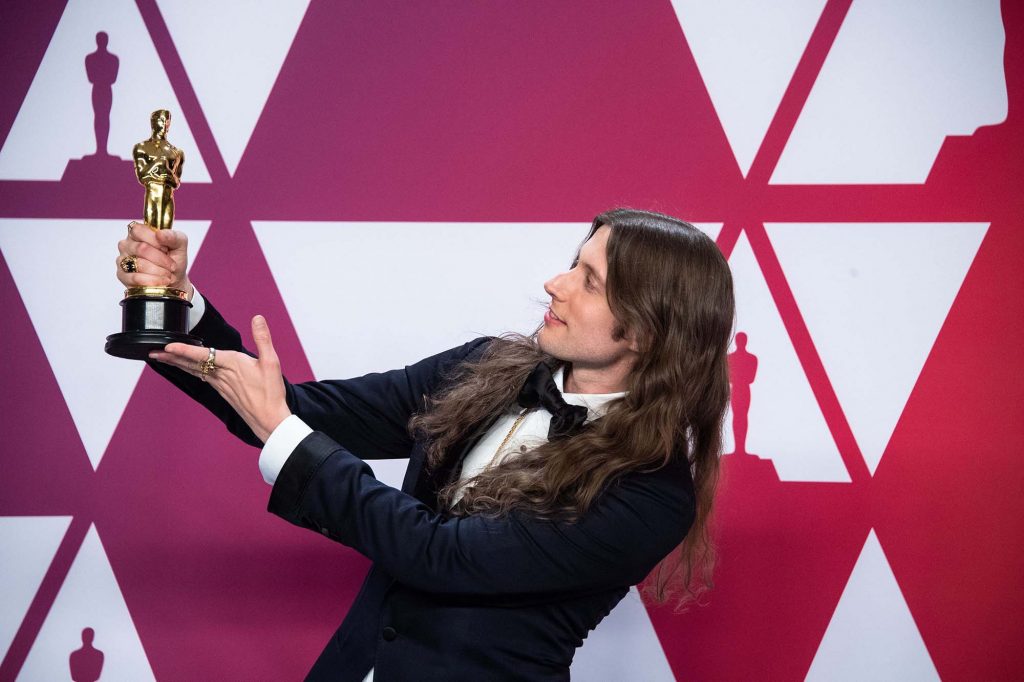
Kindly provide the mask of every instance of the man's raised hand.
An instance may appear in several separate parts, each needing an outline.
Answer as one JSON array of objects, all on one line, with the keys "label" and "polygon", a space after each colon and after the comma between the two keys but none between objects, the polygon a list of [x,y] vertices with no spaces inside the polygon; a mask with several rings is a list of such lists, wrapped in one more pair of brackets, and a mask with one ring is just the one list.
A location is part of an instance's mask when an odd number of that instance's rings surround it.
[{"label": "man's raised hand", "polygon": [[[145,224],[133,221],[129,226],[129,235],[118,242],[118,254],[116,258],[116,273],[119,281],[127,287],[144,286],[162,286],[175,288],[186,292],[191,300],[192,287],[187,275],[188,257],[187,248],[188,242],[186,233],[175,230],[156,230]],[[120,266],[122,259],[126,256],[135,256],[135,272],[124,272]]]}]

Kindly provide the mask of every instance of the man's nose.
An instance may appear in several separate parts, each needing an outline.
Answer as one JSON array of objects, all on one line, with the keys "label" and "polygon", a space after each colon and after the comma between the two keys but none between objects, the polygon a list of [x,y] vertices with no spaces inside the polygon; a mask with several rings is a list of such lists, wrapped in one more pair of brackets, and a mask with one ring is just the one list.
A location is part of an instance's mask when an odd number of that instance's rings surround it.
[{"label": "man's nose", "polygon": [[561,294],[564,289],[564,278],[567,273],[561,273],[544,283],[544,289],[548,295],[555,299],[561,299]]}]

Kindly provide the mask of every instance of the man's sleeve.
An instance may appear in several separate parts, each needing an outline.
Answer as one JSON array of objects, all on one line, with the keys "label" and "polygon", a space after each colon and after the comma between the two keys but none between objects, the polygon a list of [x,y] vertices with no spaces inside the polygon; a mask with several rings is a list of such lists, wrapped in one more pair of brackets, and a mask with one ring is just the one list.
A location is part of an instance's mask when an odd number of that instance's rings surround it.
[{"label": "man's sleeve", "polygon": [[693,521],[695,510],[692,485],[685,462],[674,463],[655,472],[626,474],[611,485],[576,523],[537,520],[517,511],[500,519],[475,516],[449,518],[436,512],[415,498],[375,480],[369,466],[322,433],[315,432],[306,436],[285,464],[272,490],[268,510],[292,523],[317,532],[360,551],[398,581],[415,589],[448,594],[510,594],[595,589],[639,583],[665,555],[681,542]]},{"label": "man's sleeve", "polygon": [[197,288],[193,286],[193,295],[191,300],[192,306],[189,312],[189,332],[191,333],[201,320],[205,311],[205,300],[202,296]]},{"label": "man's sleeve", "polygon": [[[366,459],[407,457],[413,442],[407,428],[409,418],[424,406],[424,397],[434,393],[459,364],[483,351],[490,339],[480,338],[463,345],[440,353],[400,369],[343,380],[315,381],[293,384],[285,380],[286,400],[290,410],[313,429],[324,432],[351,451]],[[264,445],[226,401],[208,384],[184,371],[163,363],[147,361],[149,366],[213,413],[234,435],[256,448]],[[204,312],[191,333],[203,340],[204,346],[256,355],[243,346],[239,332],[229,325],[209,300],[205,299]]]},{"label": "man's sleeve", "polygon": [[280,471],[291,454],[303,439],[313,431],[296,415],[292,414],[288,417],[271,432],[261,451],[258,463],[261,474],[265,482],[271,485],[275,483]]}]

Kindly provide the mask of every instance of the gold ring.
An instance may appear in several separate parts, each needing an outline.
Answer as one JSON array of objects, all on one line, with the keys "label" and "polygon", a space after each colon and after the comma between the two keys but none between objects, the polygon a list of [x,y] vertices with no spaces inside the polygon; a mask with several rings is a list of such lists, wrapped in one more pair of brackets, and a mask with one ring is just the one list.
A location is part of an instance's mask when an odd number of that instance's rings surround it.
[{"label": "gold ring", "polygon": [[129,238],[131,235],[134,222],[135,221],[128,223],[127,227],[127,231]]},{"label": "gold ring", "polygon": [[208,359],[199,362],[200,378],[205,382],[208,375],[215,372],[217,370],[216,359],[216,350],[212,347],[207,350],[209,350]]},{"label": "gold ring", "polygon": [[127,273],[134,273],[138,271],[136,257],[132,255],[125,255],[119,262],[119,266],[121,270]]}]

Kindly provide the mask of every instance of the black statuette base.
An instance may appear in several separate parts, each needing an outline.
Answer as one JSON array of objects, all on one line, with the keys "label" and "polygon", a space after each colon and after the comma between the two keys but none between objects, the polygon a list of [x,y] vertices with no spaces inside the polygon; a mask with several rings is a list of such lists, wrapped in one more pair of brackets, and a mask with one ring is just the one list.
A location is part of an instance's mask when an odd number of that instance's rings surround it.
[{"label": "black statuette base", "polygon": [[171,297],[135,297],[122,299],[122,332],[110,335],[106,338],[105,350],[108,354],[126,359],[147,360],[149,352],[161,349],[169,343],[177,342],[191,345],[202,346],[202,341],[188,333],[188,313],[193,304],[179,298]]}]

